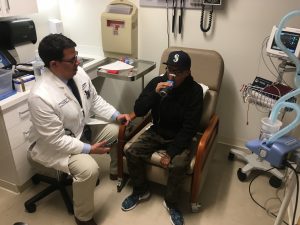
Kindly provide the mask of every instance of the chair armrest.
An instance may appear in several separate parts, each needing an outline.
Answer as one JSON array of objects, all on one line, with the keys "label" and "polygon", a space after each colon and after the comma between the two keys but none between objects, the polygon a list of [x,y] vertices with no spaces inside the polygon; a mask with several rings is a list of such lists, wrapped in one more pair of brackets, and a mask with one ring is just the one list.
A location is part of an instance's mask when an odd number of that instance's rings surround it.
[{"label": "chair armrest", "polygon": [[208,125],[200,139],[198,145],[195,158],[195,163],[194,167],[192,183],[191,198],[192,202],[196,202],[196,200],[198,193],[197,193],[199,189],[200,185],[200,181],[202,170],[205,164],[207,157],[209,153],[212,141],[214,140],[218,132],[219,123],[219,119],[217,115],[214,114],[211,118]]},{"label": "chair armrest", "polygon": [[[119,126],[118,140],[120,141],[120,140],[124,141],[123,140],[125,141],[125,136],[126,128],[127,128],[129,124],[127,126],[122,124]],[[134,112],[131,112],[129,115],[132,122],[136,117],[136,116]]]},{"label": "chair armrest", "polygon": [[[137,125],[136,124],[133,130],[126,135],[126,131],[130,126],[132,124],[124,125],[120,125],[119,130],[118,139],[119,143],[125,142],[124,143],[124,144],[133,137],[148,124],[151,120],[151,114],[147,114],[143,119],[144,120],[140,121]],[[133,121],[137,118],[137,117],[134,112],[133,112],[129,114],[132,122]]]},{"label": "chair armrest", "polygon": [[[118,177],[121,178],[123,177],[123,158],[124,152],[123,152],[125,144],[129,140],[133,137],[148,124],[151,120],[151,115],[150,113],[146,115],[141,122],[137,124],[131,132],[128,133],[130,134],[126,134],[126,130],[130,127],[130,124],[126,125],[128,126],[122,124],[119,126],[118,143]],[[133,121],[137,118],[137,117],[134,112],[133,112],[129,114],[132,122]]]},{"label": "chair armrest", "polygon": [[205,130],[199,142],[196,154],[196,159],[195,163],[198,164],[197,162],[198,162],[204,158],[202,157],[210,142],[216,135],[218,132],[219,118],[214,114],[211,118],[209,122],[208,126]]}]

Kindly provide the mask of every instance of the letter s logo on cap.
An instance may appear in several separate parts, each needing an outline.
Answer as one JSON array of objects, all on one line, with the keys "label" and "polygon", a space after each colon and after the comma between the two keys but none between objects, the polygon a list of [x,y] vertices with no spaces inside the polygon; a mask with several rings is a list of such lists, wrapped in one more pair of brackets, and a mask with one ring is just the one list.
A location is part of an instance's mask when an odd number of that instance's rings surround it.
[{"label": "letter s logo on cap", "polygon": [[178,62],[179,58],[179,54],[175,54],[173,60],[173,62],[176,62],[174,63]]}]

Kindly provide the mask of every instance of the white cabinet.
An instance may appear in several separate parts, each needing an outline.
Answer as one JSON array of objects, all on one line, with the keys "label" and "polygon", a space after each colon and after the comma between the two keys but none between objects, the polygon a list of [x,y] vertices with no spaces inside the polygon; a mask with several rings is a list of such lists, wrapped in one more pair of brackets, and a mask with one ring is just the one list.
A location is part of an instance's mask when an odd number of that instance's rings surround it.
[{"label": "white cabinet", "polygon": [[7,99],[1,101],[0,104],[1,109],[0,124],[1,133],[0,140],[0,186],[15,192],[21,192],[25,186],[24,184],[30,179],[33,174],[33,170],[27,159],[27,150],[29,146],[27,138],[28,138],[29,129],[31,125],[29,112],[27,102],[27,97],[29,92],[25,93],[19,93]]},{"label": "white cabinet", "polygon": [[23,15],[30,14],[38,12],[37,1],[35,0],[25,0],[27,1],[21,0],[0,0],[0,17],[5,17]]}]

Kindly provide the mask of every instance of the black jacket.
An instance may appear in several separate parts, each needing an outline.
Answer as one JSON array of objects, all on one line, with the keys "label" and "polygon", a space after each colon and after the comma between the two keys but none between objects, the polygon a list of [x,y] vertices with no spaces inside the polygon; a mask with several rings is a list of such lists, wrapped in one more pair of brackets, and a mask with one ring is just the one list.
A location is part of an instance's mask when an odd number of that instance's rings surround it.
[{"label": "black jacket", "polygon": [[180,86],[171,90],[169,94],[165,97],[162,97],[154,91],[158,83],[167,81],[167,76],[163,75],[152,79],[135,102],[134,111],[137,116],[144,116],[151,110],[154,125],[150,128],[165,139],[173,139],[173,141],[168,147],[167,152],[172,158],[176,155],[181,153],[184,149],[188,148],[194,135],[195,135],[199,128],[203,105],[203,91],[201,86],[193,80],[193,76],[188,76]]}]

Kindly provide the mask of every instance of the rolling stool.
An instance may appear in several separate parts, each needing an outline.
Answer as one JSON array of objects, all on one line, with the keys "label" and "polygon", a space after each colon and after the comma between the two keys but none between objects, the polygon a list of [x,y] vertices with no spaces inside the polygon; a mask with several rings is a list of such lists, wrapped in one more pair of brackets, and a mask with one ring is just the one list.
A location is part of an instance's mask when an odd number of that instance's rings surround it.
[{"label": "rolling stool", "polygon": [[35,185],[42,181],[43,182],[50,184],[48,187],[25,202],[24,205],[27,212],[32,213],[36,211],[36,202],[40,200],[57,190],[59,190],[63,198],[65,204],[69,213],[72,214],[74,213],[73,208],[72,197],[71,199],[66,189],[67,186],[72,184],[73,180],[72,181],[72,177],[68,176],[68,174],[62,172],[58,172],[58,174],[57,178],[55,178],[47,176],[41,174],[37,174],[32,177],[32,181]]}]

